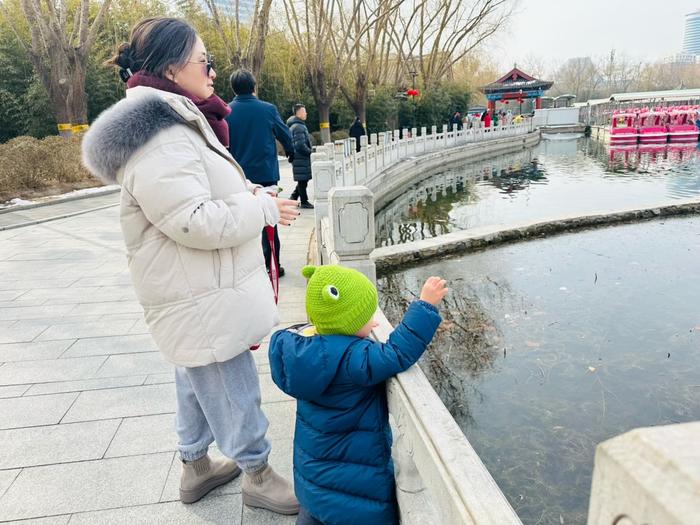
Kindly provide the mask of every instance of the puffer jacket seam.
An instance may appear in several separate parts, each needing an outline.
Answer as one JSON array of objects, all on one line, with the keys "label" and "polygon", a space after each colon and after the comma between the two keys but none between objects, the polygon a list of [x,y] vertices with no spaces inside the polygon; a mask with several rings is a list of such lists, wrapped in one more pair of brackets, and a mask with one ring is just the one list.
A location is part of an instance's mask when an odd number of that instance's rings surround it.
[{"label": "puffer jacket seam", "polygon": [[355,498],[383,506],[384,505],[392,503],[392,501],[388,500],[376,499],[365,496],[359,495],[351,492],[340,490],[320,484],[310,480],[304,476],[300,473],[299,469],[295,468],[295,472],[304,482],[317,487],[340,494],[343,494],[353,498]]},{"label": "puffer jacket seam", "polygon": [[387,463],[383,461],[380,465],[374,464],[366,463],[341,459],[333,459],[325,457],[318,457],[310,453],[297,443],[295,446],[297,449],[310,458],[320,461],[324,462],[344,464],[361,466],[367,468],[371,468],[379,470],[384,471]]},{"label": "puffer jacket seam", "polygon": [[327,436],[332,436],[346,434],[349,432],[361,432],[365,433],[376,434],[385,430],[384,426],[373,429],[363,429],[357,428],[341,430],[335,432],[331,432],[319,429],[310,423],[298,413],[297,417],[299,421],[304,425],[315,432]]}]

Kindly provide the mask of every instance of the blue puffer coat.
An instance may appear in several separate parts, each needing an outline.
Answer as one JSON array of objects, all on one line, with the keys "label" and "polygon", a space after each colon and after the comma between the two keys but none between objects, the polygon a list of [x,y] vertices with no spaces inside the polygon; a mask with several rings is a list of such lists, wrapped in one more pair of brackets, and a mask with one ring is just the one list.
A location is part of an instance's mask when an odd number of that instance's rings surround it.
[{"label": "blue puffer coat", "polygon": [[385,380],[407,369],[417,361],[430,342],[441,320],[436,308],[424,301],[415,301],[408,309],[403,319],[385,344],[352,336],[330,335],[305,336],[286,330],[276,332],[271,338],[269,354],[273,381],[284,391],[298,400],[294,447],[294,469],[295,491],[301,504],[308,512],[326,525],[392,525],[398,523],[393,467],[391,460],[391,433],[388,421]]}]

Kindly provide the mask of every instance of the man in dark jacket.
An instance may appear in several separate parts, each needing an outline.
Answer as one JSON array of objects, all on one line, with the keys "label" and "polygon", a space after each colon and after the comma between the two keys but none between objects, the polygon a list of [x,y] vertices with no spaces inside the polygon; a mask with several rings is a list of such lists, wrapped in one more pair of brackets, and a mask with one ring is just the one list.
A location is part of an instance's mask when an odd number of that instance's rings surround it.
[{"label": "man in dark jacket", "polygon": [[449,131],[453,131],[452,130],[455,125],[457,126],[457,130],[461,130],[463,127],[462,119],[460,111],[456,111],[453,115],[450,121]]},{"label": "man in dark jacket", "polygon": [[307,116],[306,107],[302,104],[296,104],[293,109],[295,114],[287,120],[287,124],[290,128],[294,150],[294,154],[292,163],[294,180],[297,181],[297,185],[290,198],[294,200],[301,199],[300,208],[312,209],[315,207],[309,201],[307,191],[307,186],[312,177],[310,156],[312,152],[312,147],[311,138],[305,122]]},{"label": "man in dark jacket", "polygon": [[361,136],[366,135],[365,129],[361,122],[359,117],[356,117],[354,121],[349,130],[349,137],[355,138],[356,144],[356,151],[360,152],[361,148],[361,144],[360,139]]},{"label": "man in dark jacket", "polygon": [[[281,143],[287,156],[291,160],[295,154],[289,130],[282,120],[275,106],[258,99],[255,93],[256,81],[252,73],[241,68],[232,74],[230,80],[235,97],[229,105],[232,111],[226,119],[229,127],[229,151],[243,169],[246,177],[252,182],[267,187],[271,186],[276,187],[280,178],[275,138]],[[263,251],[268,272],[270,268],[271,249],[269,240],[263,230],[262,239]],[[280,243],[276,225],[274,238],[276,258],[280,276],[284,276],[284,269],[279,265]]]}]

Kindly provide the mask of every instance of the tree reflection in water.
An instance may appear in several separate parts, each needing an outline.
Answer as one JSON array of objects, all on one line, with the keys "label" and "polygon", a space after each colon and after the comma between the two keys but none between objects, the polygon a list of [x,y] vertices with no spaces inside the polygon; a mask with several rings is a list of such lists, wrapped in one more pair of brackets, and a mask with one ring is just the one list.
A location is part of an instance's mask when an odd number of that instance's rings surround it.
[{"label": "tree reflection in water", "polygon": [[[501,338],[494,322],[485,312],[479,300],[474,296],[451,293],[446,298],[440,309],[443,321],[431,345],[419,362],[421,368],[449,411],[463,428],[473,422],[467,401],[469,397],[480,400],[481,395],[475,385],[475,379],[481,374],[493,368],[496,359],[503,351],[500,345]],[[380,281],[380,306],[390,322],[395,325],[400,322],[410,302],[418,297],[406,284],[403,274],[384,276]]]}]

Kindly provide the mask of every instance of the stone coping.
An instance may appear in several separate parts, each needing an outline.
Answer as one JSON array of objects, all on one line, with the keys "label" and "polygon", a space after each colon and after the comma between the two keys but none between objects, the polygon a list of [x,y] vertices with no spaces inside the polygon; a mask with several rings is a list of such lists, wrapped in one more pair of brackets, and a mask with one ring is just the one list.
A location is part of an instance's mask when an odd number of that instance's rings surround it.
[{"label": "stone coping", "polygon": [[106,186],[99,186],[77,190],[67,193],[53,196],[41,197],[34,201],[29,201],[25,204],[7,205],[0,207],[0,214],[19,211],[52,205],[72,201],[90,198],[119,192],[121,188],[119,185],[108,185]]},{"label": "stone coping", "polygon": [[700,214],[700,199],[694,198],[671,203],[667,201],[658,205],[642,208],[632,208],[579,216],[565,216],[537,221],[530,221],[505,225],[492,225],[454,232],[432,238],[399,245],[377,248],[370,255],[377,267],[379,273],[404,265],[413,265],[431,259],[447,255],[470,252],[501,244],[520,241],[584,229],[646,220],[658,218],[694,214]]}]

